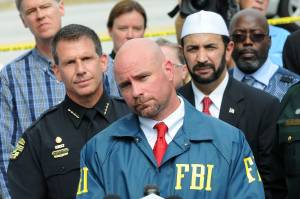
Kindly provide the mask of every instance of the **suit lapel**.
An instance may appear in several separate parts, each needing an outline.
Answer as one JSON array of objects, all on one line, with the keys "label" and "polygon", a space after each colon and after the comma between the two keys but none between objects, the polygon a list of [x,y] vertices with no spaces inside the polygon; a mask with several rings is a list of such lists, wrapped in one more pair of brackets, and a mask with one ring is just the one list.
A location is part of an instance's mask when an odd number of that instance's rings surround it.
[{"label": "suit lapel", "polygon": [[178,90],[179,94],[181,94],[184,98],[188,100],[188,102],[192,104],[194,107],[195,105],[195,100],[193,91],[191,81],[190,82]]},{"label": "suit lapel", "polygon": [[238,86],[239,82],[238,82],[231,77],[230,77],[223,96],[220,113],[219,118],[220,119],[234,126],[238,127],[240,119],[245,109],[245,103],[244,99],[245,97],[243,93],[242,88]]}]

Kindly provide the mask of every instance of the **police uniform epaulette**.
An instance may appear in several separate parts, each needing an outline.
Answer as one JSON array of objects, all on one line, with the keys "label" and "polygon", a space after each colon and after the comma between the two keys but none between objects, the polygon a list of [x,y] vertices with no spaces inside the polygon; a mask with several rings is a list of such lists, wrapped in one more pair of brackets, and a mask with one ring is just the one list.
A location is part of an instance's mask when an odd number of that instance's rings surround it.
[{"label": "police uniform epaulette", "polygon": [[280,80],[281,82],[288,83],[293,83],[294,82],[294,78],[293,77],[288,75],[285,75],[281,77]]},{"label": "police uniform epaulette", "polygon": [[58,104],[54,106],[45,111],[33,122],[32,123],[27,129],[27,130],[32,128],[33,127],[46,115],[57,110],[59,108],[59,104]]}]

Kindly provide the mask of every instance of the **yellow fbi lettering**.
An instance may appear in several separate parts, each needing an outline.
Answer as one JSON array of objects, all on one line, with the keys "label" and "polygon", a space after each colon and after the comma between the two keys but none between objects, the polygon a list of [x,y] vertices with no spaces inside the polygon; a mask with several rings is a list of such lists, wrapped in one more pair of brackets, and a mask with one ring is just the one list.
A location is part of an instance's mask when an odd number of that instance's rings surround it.
[{"label": "yellow fbi lettering", "polygon": [[185,173],[187,173],[191,172],[190,187],[191,190],[200,190],[211,191],[212,189],[211,180],[212,178],[214,165],[210,164],[205,165],[203,164],[176,164],[177,173],[176,178],[176,184],[175,189],[177,190],[181,190],[182,188],[182,181],[185,177]]},{"label": "yellow fbi lettering", "polygon": [[244,162],[246,174],[248,179],[248,183],[251,183],[255,181],[257,179],[254,176],[255,172],[257,175],[258,182],[259,181],[261,181],[261,178],[259,173],[257,169],[253,170],[254,162],[254,158],[250,157],[246,157],[245,159],[244,157]]},{"label": "yellow fbi lettering", "polygon": [[88,192],[88,177],[87,179],[88,173],[88,168],[86,167],[84,167],[80,169],[80,178],[78,186],[77,195],[80,195]]}]

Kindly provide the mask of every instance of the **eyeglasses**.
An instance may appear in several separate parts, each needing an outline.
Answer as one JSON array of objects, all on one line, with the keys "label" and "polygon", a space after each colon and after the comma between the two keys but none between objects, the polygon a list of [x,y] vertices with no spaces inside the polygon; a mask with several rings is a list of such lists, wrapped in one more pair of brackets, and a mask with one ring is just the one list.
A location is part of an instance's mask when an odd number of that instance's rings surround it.
[{"label": "eyeglasses", "polygon": [[172,62],[173,66],[177,67],[181,67],[185,64],[177,64]]},{"label": "eyeglasses", "polygon": [[[237,43],[241,43],[245,41],[247,39],[248,33],[235,33],[237,34],[232,34],[231,37],[233,41]],[[262,42],[265,38],[267,35],[263,33],[254,33],[250,32],[249,34],[251,41],[255,42],[259,43],[257,42]]]}]

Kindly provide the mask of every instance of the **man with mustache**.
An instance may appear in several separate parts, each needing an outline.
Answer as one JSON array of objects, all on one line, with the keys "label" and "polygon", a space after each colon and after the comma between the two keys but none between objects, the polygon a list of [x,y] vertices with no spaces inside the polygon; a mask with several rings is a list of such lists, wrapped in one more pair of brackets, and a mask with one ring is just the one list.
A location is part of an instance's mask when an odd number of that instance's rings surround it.
[{"label": "man with mustache", "polygon": [[[253,152],[260,173],[264,184],[265,193],[267,198],[271,198],[272,180],[275,176],[271,169],[271,165],[276,161],[271,152],[272,148],[272,144],[276,134],[276,122],[279,109],[279,101],[274,97],[257,89],[252,88],[235,80],[229,76],[226,67],[226,63],[230,58],[234,46],[233,42],[229,40],[229,34],[225,23],[221,16],[212,12],[201,11],[187,17],[183,27],[181,38],[182,44],[182,48],[192,80],[191,82],[179,89],[179,93],[181,94],[200,111],[204,112],[212,116],[220,119],[242,130],[245,134],[247,140]],[[270,111],[274,114],[269,115]],[[223,135],[226,136],[226,131]]]},{"label": "man with mustache", "polygon": [[[166,59],[159,46],[151,39],[137,38],[128,41],[121,47],[116,56],[114,70],[120,90],[125,101],[134,112],[119,120],[90,140],[81,151],[81,163],[82,173],[79,187],[83,187],[82,192],[77,194],[77,199],[99,199],[108,194],[118,194],[123,199],[136,199],[142,197],[145,185],[155,184],[159,187],[161,197],[165,198],[172,195],[176,195],[186,199],[210,198],[215,199],[220,197],[227,198],[264,198],[263,187],[249,146],[240,130],[219,120],[202,114],[181,97],[177,95],[173,82],[174,70],[172,63]],[[221,136],[226,132],[226,137]]]},{"label": "man with mustache", "polygon": [[[290,33],[286,29],[276,26],[272,25],[268,25],[269,27],[269,34],[272,40],[268,54],[272,62],[276,64],[276,65],[283,66],[282,56],[283,48],[284,45],[286,40]],[[258,10],[262,15],[267,16],[267,12],[270,2],[269,0],[237,0],[237,4],[238,3],[241,10],[249,8],[252,8]]]},{"label": "man with mustache", "polygon": [[276,97],[280,100],[291,86],[299,82],[300,78],[298,75],[284,68],[280,67],[272,62],[268,55],[271,44],[271,38],[269,35],[269,27],[266,18],[258,11],[254,9],[244,9],[236,14],[232,19],[230,26],[230,35],[235,44],[232,55],[237,67],[233,68],[233,77],[239,81],[244,82],[249,85],[264,91]]}]

